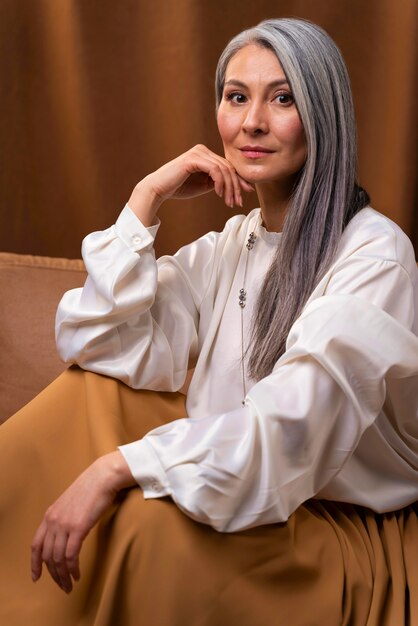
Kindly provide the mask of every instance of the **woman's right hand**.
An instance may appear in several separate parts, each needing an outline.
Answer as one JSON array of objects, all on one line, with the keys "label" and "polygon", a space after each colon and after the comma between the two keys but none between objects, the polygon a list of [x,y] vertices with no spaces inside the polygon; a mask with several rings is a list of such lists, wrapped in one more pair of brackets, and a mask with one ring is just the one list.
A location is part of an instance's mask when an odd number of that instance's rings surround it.
[{"label": "woman's right hand", "polygon": [[230,162],[215,153],[202,144],[198,144],[186,152],[161,167],[143,179],[135,188],[128,202],[129,206],[144,224],[148,226],[154,222],[159,206],[166,200],[172,198],[180,199],[195,197],[214,190],[219,196],[224,198],[226,204],[231,207],[235,205],[242,206],[242,199],[241,190],[249,192],[254,190],[250,184],[240,177]]}]

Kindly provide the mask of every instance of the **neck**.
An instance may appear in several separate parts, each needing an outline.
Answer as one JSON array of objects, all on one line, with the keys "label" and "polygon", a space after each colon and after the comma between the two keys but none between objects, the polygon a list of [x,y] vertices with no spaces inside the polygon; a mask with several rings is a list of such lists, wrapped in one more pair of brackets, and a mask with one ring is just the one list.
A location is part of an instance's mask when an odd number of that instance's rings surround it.
[{"label": "neck", "polygon": [[263,224],[267,231],[282,232],[285,218],[288,210],[290,197],[293,187],[293,180],[290,186],[279,185],[273,182],[256,184],[256,189],[261,209]]}]

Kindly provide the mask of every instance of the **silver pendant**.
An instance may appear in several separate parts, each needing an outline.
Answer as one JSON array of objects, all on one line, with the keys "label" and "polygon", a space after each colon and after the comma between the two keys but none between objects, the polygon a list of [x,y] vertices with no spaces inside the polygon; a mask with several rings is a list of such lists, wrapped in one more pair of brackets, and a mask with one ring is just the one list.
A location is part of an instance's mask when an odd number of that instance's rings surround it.
[{"label": "silver pendant", "polygon": [[256,239],[256,236],[254,232],[251,232],[248,238],[248,240],[246,246],[248,250],[252,250],[253,247]]},{"label": "silver pendant", "polygon": [[244,308],[246,304],[246,299],[247,293],[245,289],[243,288],[241,288],[239,294],[239,306],[242,308]]}]

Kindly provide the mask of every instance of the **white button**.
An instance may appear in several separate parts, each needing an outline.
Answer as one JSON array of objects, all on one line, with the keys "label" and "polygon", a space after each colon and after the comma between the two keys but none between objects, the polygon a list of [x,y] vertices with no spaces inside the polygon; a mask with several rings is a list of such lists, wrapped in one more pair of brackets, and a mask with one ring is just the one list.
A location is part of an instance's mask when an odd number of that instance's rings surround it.
[{"label": "white button", "polygon": [[154,481],[155,482],[152,482],[150,486],[154,491],[159,492],[163,489],[162,488],[160,484],[158,482]]},{"label": "white button", "polygon": [[136,235],[132,237],[132,240],[134,244],[140,244],[142,241],[141,237],[138,235]]}]

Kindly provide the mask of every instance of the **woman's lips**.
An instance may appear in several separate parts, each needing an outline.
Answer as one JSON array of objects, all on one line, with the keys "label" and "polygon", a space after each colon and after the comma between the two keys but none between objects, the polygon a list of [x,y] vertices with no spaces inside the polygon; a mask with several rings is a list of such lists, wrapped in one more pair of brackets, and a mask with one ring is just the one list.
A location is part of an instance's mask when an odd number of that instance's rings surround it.
[{"label": "woman's lips", "polygon": [[273,153],[275,151],[267,149],[261,146],[245,146],[240,149],[244,156],[248,158],[253,159],[265,157]]}]

